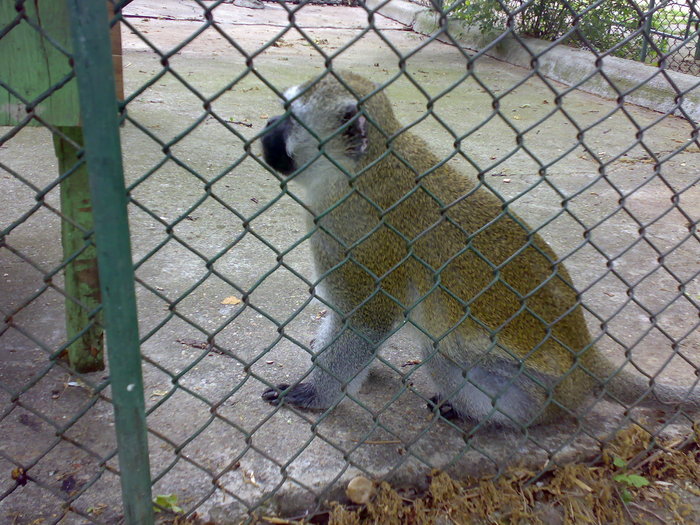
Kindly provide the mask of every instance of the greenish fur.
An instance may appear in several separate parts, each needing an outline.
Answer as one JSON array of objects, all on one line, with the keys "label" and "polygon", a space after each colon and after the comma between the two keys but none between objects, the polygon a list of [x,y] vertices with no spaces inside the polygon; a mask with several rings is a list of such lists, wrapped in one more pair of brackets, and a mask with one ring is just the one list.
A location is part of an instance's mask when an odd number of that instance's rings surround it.
[{"label": "greenish fur", "polygon": [[[518,385],[537,408],[535,417],[524,417],[524,422],[545,422],[561,416],[560,404],[572,413],[592,391],[605,382],[606,391],[625,403],[637,402],[650,388],[647,380],[615,367],[593,347],[577,293],[568,272],[549,245],[487,188],[444,164],[432,171],[440,161],[420,138],[402,129],[385,94],[381,91],[359,104],[367,118],[368,151],[352,162],[344,154],[343,134],[331,139],[323,149],[348,172],[315,189],[310,207],[321,216],[309,225],[320,229],[312,238],[313,256],[328,300],[355,330],[374,343],[380,343],[393,327],[406,320],[430,337],[428,344],[437,343],[439,357],[431,370],[429,351],[424,362],[438,383],[446,362],[466,372],[472,365],[500,377],[519,373]],[[338,98],[356,100],[330,75],[301,96],[303,101],[323,101],[323,113],[332,115]],[[377,87],[358,75],[347,73],[342,77],[362,99]],[[659,391],[668,400],[679,400],[683,391],[663,386]],[[340,125],[333,121],[318,136]],[[696,393],[691,403],[698,405]]]}]

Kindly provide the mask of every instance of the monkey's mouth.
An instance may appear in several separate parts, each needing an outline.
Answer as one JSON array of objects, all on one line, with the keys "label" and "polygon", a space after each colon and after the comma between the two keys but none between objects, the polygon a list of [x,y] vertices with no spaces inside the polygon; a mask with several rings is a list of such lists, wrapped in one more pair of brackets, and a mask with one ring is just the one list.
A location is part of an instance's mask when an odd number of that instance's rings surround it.
[{"label": "monkey's mouth", "polygon": [[276,171],[284,175],[289,175],[294,172],[296,168],[294,160],[288,153],[286,148],[287,136],[290,126],[290,122],[289,117],[283,117],[277,116],[269,119],[265,129],[265,134],[261,136],[261,140],[263,151],[263,157],[266,163]]}]

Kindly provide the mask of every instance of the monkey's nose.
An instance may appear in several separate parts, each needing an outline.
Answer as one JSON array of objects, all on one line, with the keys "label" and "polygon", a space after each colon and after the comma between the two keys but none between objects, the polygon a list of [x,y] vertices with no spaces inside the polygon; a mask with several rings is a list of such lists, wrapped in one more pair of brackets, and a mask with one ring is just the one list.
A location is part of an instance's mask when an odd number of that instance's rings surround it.
[{"label": "monkey's nose", "polygon": [[269,119],[264,131],[261,135],[261,140],[263,151],[263,156],[268,165],[280,173],[287,175],[291,173],[295,170],[295,166],[294,161],[286,150],[286,139],[289,126],[289,121],[279,116],[276,116]]}]

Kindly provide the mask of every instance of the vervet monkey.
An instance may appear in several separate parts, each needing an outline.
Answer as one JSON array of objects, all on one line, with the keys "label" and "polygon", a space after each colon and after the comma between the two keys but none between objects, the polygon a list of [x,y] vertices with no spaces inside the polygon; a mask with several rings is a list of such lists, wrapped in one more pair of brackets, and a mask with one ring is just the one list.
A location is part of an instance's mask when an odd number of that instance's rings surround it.
[{"label": "vervet monkey", "polygon": [[[373,83],[354,73],[331,74],[288,90],[284,95],[289,113],[269,120],[262,142],[264,158],[268,165],[304,188],[309,212],[310,241],[318,279],[314,293],[330,307],[315,340],[314,367],[307,381],[267,389],[261,397],[274,405],[282,401],[300,408],[327,409],[342,399],[344,391],[355,396],[379,347],[400,325],[411,324],[423,348],[423,364],[439,391],[432,401],[445,416],[515,426],[546,422],[564,414],[573,414],[590,393],[602,389],[623,403],[653,402],[649,380],[612,366],[593,346],[577,293],[566,268],[548,244],[486,187],[456,170],[432,153],[422,138],[402,129],[385,94]],[[680,388],[657,385],[653,389],[662,401],[700,406],[698,391],[689,396]]]}]

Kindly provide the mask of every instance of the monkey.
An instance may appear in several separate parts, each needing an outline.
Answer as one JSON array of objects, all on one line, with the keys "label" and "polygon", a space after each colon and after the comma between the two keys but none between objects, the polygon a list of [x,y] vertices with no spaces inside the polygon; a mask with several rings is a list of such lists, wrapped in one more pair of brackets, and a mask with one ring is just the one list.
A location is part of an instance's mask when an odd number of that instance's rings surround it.
[{"label": "monkey", "polygon": [[628,405],[682,403],[692,408],[700,407],[700,392],[687,393],[680,387],[655,384],[651,395],[649,380],[614,365],[596,349],[585,320],[580,297],[563,262],[545,240],[476,177],[461,173],[433,153],[425,142],[400,124],[384,91],[368,79],[351,72],[330,72],[284,92],[285,114],[271,118],[260,136],[264,161],[287,182],[294,182],[305,190],[311,250],[317,278],[311,291],[329,308],[315,339],[313,363],[308,380],[266,389],[261,398],[274,405],[284,403],[301,409],[324,410],[337,405],[345,395],[356,396],[379,347],[400,327],[410,326],[423,351],[422,364],[438,391],[427,406],[447,418],[510,427],[527,426],[550,422],[566,415],[577,417],[581,404],[593,391]]}]

